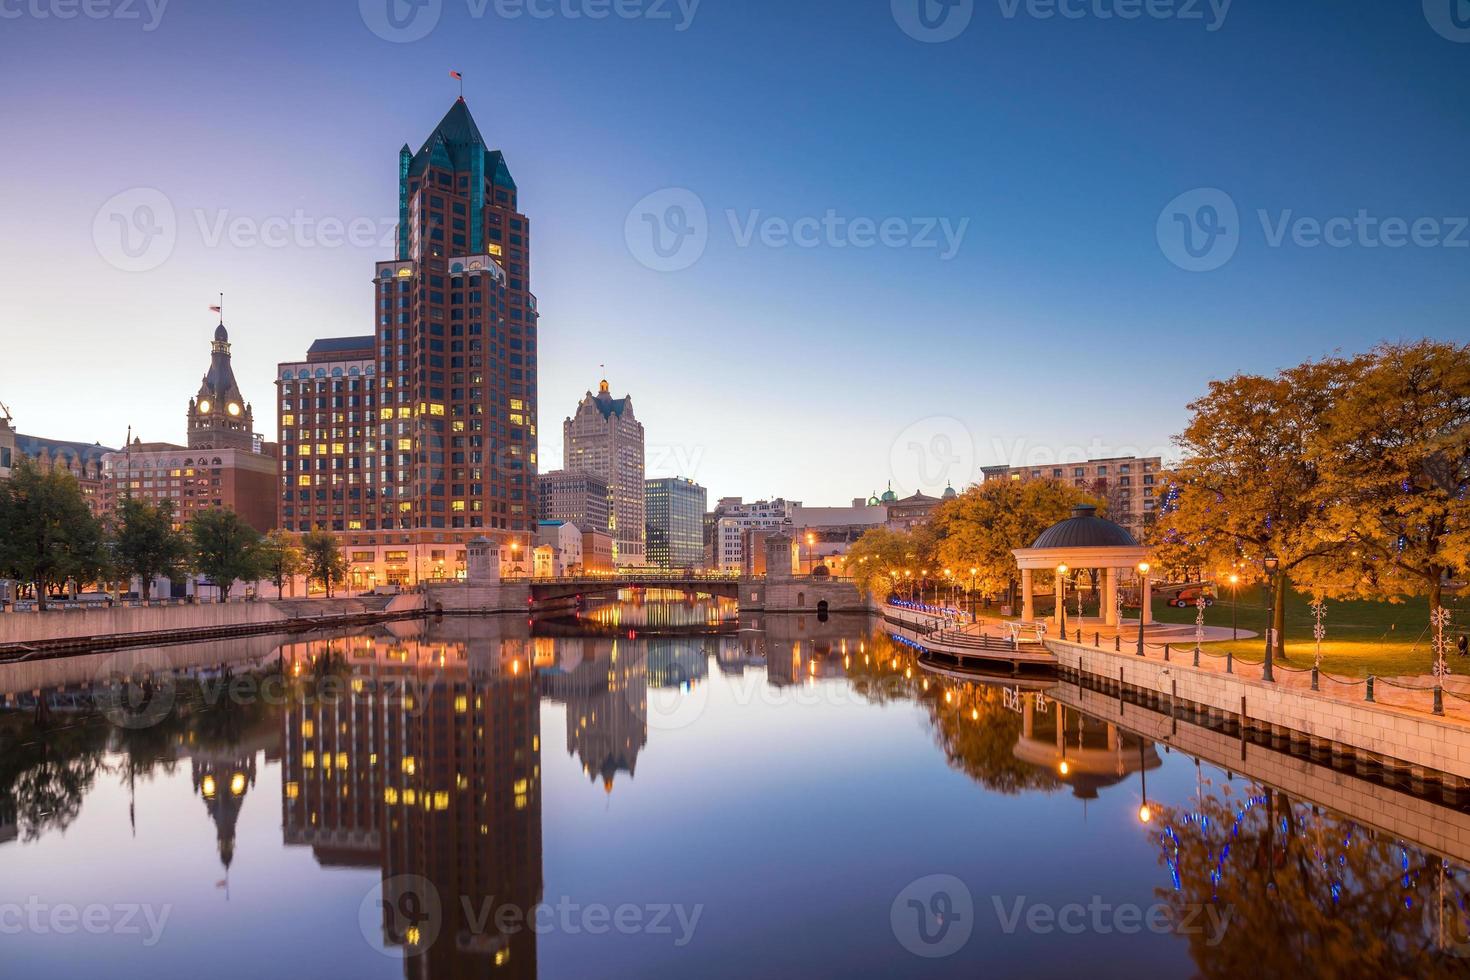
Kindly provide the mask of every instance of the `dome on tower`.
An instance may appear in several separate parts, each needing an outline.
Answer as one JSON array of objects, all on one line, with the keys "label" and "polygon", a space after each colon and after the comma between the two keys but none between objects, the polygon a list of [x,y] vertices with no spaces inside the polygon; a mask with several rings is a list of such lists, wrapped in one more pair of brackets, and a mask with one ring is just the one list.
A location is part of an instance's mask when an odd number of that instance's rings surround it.
[{"label": "dome on tower", "polygon": [[947,486],[942,495],[942,499],[953,499],[957,497],[957,492],[950,482]]},{"label": "dome on tower", "polygon": [[893,491],[890,480],[887,488],[881,498],[882,503],[892,503],[897,501],[897,494]]},{"label": "dome on tower", "polygon": [[226,329],[222,322],[217,327],[214,333],[214,340],[219,343],[228,342],[228,334]]}]

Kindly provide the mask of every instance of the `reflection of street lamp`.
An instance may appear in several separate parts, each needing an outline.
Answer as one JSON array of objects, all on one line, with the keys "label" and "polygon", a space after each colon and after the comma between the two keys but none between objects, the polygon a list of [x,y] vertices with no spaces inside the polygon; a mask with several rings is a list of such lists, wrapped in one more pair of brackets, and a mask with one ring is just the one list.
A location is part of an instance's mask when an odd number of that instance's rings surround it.
[{"label": "reflection of street lamp", "polygon": [[1144,639],[1145,606],[1148,598],[1148,576],[1151,566],[1145,561],[1136,566],[1140,577],[1140,611],[1137,647],[1137,655],[1141,657],[1145,656]]},{"label": "reflection of street lamp", "polygon": [[1279,559],[1273,556],[1267,556],[1264,560],[1266,575],[1266,586],[1268,625],[1266,631],[1266,650],[1262,680],[1268,682],[1274,681],[1273,663],[1275,642],[1274,631],[1275,622],[1274,607],[1276,600],[1276,592],[1274,579],[1279,565]]},{"label": "reflection of street lamp", "polygon": [[1145,749],[1143,741],[1140,736],[1139,746],[1142,801],[1138,811],[1138,817],[1141,823],[1147,824],[1151,821],[1152,813],[1147,801]]}]

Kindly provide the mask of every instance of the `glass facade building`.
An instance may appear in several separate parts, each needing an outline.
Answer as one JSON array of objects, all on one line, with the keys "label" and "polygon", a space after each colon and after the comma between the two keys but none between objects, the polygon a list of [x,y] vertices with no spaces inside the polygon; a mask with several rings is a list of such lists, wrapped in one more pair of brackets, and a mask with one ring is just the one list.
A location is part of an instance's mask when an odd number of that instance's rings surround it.
[{"label": "glass facade building", "polygon": [[646,540],[648,565],[664,568],[701,568],[704,563],[703,523],[707,502],[707,489],[682,477],[645,480]]}]

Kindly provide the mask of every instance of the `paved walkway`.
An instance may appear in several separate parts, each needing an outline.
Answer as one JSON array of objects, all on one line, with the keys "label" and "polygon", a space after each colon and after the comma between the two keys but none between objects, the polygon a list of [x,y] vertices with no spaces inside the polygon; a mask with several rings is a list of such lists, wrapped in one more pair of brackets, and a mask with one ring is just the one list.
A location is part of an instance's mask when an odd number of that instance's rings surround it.
[{"label": "paved walkway", "polygon": [[[1433,715],[1433,676],[1375,677],[1372,698],[1377,705],[1428,715]],[[1169,662],[1192,668],[1196,631],[1194,624],[1155,624],[1145,627],[1145,658],[1163,662],[1167,645]],[[1083,645],[1136,654],[1138,620],[1124,620],[1121,630],[1092,619],[1083,619],[1080,624]],[[1470,677],[1458,672],[1443,680],[1443,719],[1470,726]],[[1368,681],[1323,673],[1319,679],[1318,694],[1344,701],[1367,701]],[[1278,661],[1273,666],[1276,684],[1294,689],[1311,690],[1311,666],[1285,665]],[[961,628],[963,632],[1009,637],[1013,622],[983,615],[980,621]],[[1241,639],[1256,638],[1257,633],[1242,629],[1235,634],[1230,627],[1205,626],[1204,643],[1226,641],[1237,635]],[[1224,673],[1227,669],[1227,657],[1201,650],[1200,669]],[[1228,665],[1234,673],[1246,678],[1260,679],[1264,665],[1236,660]],[[1079,624],[1068,618],[1067,639],[1076,642]],[[1451,669],[1458,667],[1452,658]]]}]

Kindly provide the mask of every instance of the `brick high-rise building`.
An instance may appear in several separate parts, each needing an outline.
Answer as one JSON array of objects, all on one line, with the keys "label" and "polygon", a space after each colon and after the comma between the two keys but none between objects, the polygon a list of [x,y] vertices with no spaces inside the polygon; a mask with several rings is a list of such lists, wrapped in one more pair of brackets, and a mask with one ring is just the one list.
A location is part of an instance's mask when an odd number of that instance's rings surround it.
[{"label": "brick high-rise building", "polygon": [[1161,486],[1162,461],[1160,457],[1126,456],[1032,466],[990,466],[981,468],[984,481],[1003,479],[1015,481],[1047,479],[1068,483],[1104,499],[1108,503],[1107,517],[1139,535],[1156,520],[1158,501],[1155,495],[1156,479]]},{"label": "brick high-rise building", "polygon": [[559,470],[541,474],[538,481],[540,517],[544,521],[562,521],[573,524],[583,531],[595,530],[606,531],[610,525],[609,500],[609,489],[606,482],[589,473]]},{"label": "brick high-rise building", "polygon": [[564,421],[564,470],[571,472],[591,473],[607,485],[610,503],[609,520],[615,548],[614,561],[620,567],[645,565],[645,432],[634,412],[631,397],[612,398],[607,380],[602,380],[597,395],[587,392],[573,416]]},{"label": "brick high-rise building", "polygon": [[[294,417],[294,427],[282,423],[283,462],[281,495],[282,519],[295,530],[324,529],[340,533],[356,567],[371,564],[377,580],[388,581],[388,558],[409,557],[391,577],[404,582],[459,574],[457,556],[469,539],[485,534],[508,556],[513,543],[527,551],[534,537],[537,460],[537,311],[530,285],[530,231],[528,218],[518,210],[518,190],[501,152],[488,148],[462,97],[458,99],[416,154],[405,144],[399,152],[397,256],[376,266],[371,378],[363,365],[355,411],[349,376],[327,367],[326,382],[344,381],[343,390],[321,391],[316,366],[281,365],[283,413]],[[354,428],[363,430],[357,480],[349,467]],[[300,370],[308,370],[312,391],[285,392],[287,384],[301,382]],[[370,384],[375,418],[355,425],[349,416],[364,417]]]}]

